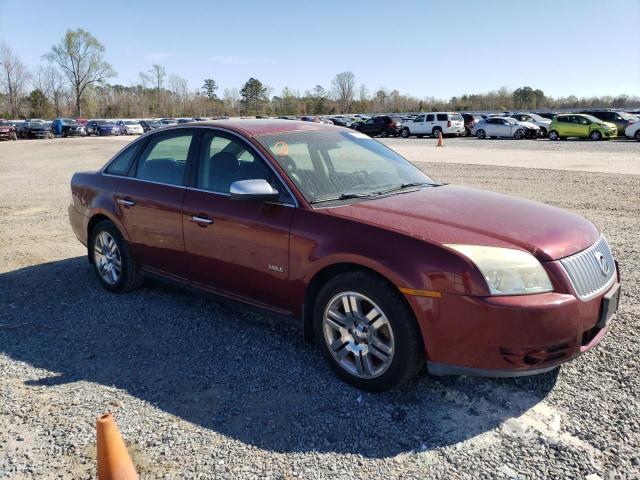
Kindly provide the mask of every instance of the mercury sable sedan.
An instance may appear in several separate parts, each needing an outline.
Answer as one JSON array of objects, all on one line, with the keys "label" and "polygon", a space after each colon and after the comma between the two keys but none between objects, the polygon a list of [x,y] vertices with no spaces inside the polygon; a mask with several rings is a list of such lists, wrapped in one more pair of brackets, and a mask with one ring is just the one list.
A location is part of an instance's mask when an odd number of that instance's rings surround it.
[{"label": "mercury sable sedan", "polygon": [[159,277],[245,303],[277,316],[298,320],[307,340],[315,339],[335,374],[358,388],[374,391],[388,389],[413,377],[425,364],[432,375],[467,374],[490,376],[520,376],[548,371],[594,347],[603,338],[616,311],[620,292],[618,268],[605,238],[587,219],[554,207],[471,188],[438,183],[389,148],[357,131],[311,122],[256,120],[230,120],[169,127],[146,134],[119,151],[100,171],[75,174],[71,182],[72,202],[68,210],[73,232],[88,249],[88,258],[104,288],[122,293],[140,285],[146,275]]}]

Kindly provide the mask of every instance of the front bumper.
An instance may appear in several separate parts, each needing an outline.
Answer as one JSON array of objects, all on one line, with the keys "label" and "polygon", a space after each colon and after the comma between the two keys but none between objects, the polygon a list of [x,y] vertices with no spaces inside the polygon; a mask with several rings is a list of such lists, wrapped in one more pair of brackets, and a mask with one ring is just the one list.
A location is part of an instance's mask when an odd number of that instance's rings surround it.
[{"label": "front bumper", "polygon": [[422,298],[407,296],[409,302],[416,313],[422,333],[429,372],[438,375],[460,374],[480,376],[503,377],[530,375],[546,372],[580,355],[597,345],[607,333],[608,325],[599,324],[605,292],[588,301],[582,301],[568,293],[551,292],[542,294],[516,296],[476,297],[443,293],[442,298]]}]

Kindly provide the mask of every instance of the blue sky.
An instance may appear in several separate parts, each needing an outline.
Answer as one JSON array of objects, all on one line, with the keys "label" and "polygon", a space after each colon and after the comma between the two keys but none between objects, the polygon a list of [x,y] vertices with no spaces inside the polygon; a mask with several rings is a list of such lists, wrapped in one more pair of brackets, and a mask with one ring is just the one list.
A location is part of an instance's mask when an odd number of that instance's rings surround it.
[{"label": "blue sky", "polygon": [[107,58],[119,74],[110,82],[128,85],[138,80],[138,73],[156,63],[164,65],[169,73],[177,73],[188,80],[191,90],[200,87],[204,78],[214,77],[221,89],[240,86],[252,75],[279,92],[285,85],[303,92],[318,83],[328,88],[333,75],[348,69],[372,92],[380,86],[421,97],[449,98],[454,95],[484,92],[506,86],[513,88],[528,85],[555,97],[573,94],[580,96],[629,94],[640,95],[640,52],[637,41],[640,30],[640,0],[606,2],[589,0],[483,1],[432,2],[422,1],[282,1],[224,2],[184,1],[36,2],[30,9],[15,0],[0,0],[0,40],[8,43],[27,65],[34,68],[68,28],[83,27],[105,44]]}]

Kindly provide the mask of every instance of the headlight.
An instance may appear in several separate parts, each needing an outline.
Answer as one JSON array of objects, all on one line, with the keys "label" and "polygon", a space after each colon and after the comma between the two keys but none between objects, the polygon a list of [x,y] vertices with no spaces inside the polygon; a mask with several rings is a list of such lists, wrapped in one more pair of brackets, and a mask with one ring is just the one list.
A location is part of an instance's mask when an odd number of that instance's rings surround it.
[{"label": "headlight", "polygon": [[529,253],[519,250],[504,248],[473,245],[463,245],[449,244],[447,246],[459,252],[471,260],[478,268],[484,277],[492,295],[513,295],[549,292],[553,290],[549,277],[539,261]]}]

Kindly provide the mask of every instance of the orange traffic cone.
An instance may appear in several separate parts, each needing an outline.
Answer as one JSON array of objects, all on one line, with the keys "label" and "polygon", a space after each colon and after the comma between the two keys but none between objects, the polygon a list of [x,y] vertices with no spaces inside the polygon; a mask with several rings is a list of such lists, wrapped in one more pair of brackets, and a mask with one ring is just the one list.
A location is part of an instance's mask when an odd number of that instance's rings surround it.
[{"label": "orange traffic cone", "polygon": [[439,130],[438,133],[438,141],[436,146],[439,147],[443,147],[444,145],[443,137],[442,135],[442,131]]},{"label": "orange traffic cone", "polygon": [[138,480],[138,475],[113,418],[112,414],[109,413],[100,417],[96,422],[97,434],[97,448],[98,480]]}]

